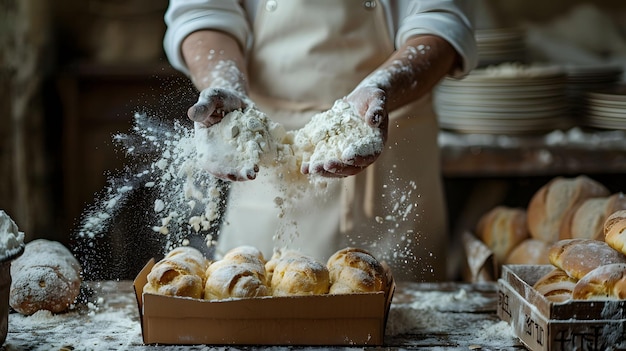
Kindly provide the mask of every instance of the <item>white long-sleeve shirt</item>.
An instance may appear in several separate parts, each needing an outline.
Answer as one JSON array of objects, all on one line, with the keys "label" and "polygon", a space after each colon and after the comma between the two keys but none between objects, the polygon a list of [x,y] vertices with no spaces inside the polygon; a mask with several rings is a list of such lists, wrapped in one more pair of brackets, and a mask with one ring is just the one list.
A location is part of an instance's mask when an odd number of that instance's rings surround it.
[{"label": "white long-sleeve shirt", "polygon": [[[462,59],[462,65],[454,76],[461,76],[466,74],[477,65],[476,45],[471,22],[468,15],[471,9],[463,7],[472,2],[464,0],[378,0],[384,8],[391,39],[398,48],[411,36],[428,34],[440,36],[453,46]],[[164,48],[171,65],[182,72],[189,74],[180,50],[183,39],[193,32],[204,29],[211,29],[223,31],[234,37],[242,47],[251,48],[254,38],[251,28],[260,0],[171,0],[165,16],[167,29],[164,40]]]}]

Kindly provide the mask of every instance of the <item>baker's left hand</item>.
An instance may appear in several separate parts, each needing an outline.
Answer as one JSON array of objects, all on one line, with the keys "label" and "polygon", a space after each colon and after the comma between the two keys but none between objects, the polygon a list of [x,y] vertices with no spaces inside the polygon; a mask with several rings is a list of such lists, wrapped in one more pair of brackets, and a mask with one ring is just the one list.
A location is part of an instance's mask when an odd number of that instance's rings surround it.
[{"label": "baker's left hand", "polygon": [[[368,126],[380,129],[384,144],[387,138],[388,124],[388,114],[386,102],[387,98],[385,92],[381,89],[372,85],[360,85],[351,92],[345,99],[348,103],[352,105]],[[350,176],[357,174],[370,165],[380,156],[380,152],[369,155],[356,155],[352,158],[343,160],[334,159],[326,161],[323,165],[317,165],[314,169],[310,169],[308,165],[303,165],[302,173],[307,174],[311,173],[320,175],[326,177],[338,178]]]}]

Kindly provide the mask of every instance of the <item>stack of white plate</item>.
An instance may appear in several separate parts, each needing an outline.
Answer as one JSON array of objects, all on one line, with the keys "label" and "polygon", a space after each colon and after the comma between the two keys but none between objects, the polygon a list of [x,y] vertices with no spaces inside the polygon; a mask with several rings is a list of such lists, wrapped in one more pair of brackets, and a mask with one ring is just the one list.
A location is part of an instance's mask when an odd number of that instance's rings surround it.
[{"label": "stack of white plate", "polygon": [[478,52],[479,66],[484,66],[506,62],[526,62],[526,56],[525,30],[520,28],[495,28],[491,29],[479,29],[475,30],[475,35]]},{"label": "stack of white plate", "polygon": [[584,121],[587,126],[608,129],[619,129],[626,130],[626,85],[618,85],[612,89],[599,92],[591,92],[587,93],[587,100],[588,106]]},{"label": "stack of white plate", "polygon": [[622,68],[618,66],[608,65],[569,65],[565,67],[568,76],[567,93],[573,116],[584,116],[587,112],[587,93],[590,92],[607,90],[614,86],[620,81],[622,74]]},{"label": "stack of white plate", "polygon": [[566,97],[566,75],[562,68],[550,66],[525,66],[508,64],[475,70],[461,80],[446,78],[434,90],[434,106],[442,128],[467,133],[521,134],[546,131],[566,127],[569,119]]}]

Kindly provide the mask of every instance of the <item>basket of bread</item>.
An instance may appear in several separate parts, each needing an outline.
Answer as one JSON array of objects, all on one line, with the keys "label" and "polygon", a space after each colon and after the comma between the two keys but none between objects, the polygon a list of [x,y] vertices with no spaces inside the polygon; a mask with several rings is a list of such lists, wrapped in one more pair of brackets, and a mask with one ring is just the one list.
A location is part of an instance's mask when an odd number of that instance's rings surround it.
[{"label": "basket of bread", "polygon": [[278,250],[267,260],[256,247],[246,246],[236,247],[219,259],[211,261],[195,248],[183,246],[171,250],[160,261],[151,260],[138,275],[133,283],[139,308],[144,344],[202,344],[225,345],[230,344],[253,345],[382,345],[386,321],[395,287],[390,270],[367,251],[356,248],[346,248],[338,251],[323,263],[298,251],[286,249]]},{"label": "basket of bread", "polygon": [[626,349],[626,241],[626,197],[621,193],[612,194],[601,184],[585,176],[573,178],[556,177],[534,193],[526,209],[498,207],[485,214],[478,223],[475,240],[491,255],[492,272],[496,272],[499,293],[498,316],[510,324],[515,334],[530,350],[593,350]]},{"label": "basket of bread", "polygon": [[626,209],[626,195],[620,192],[612,193],[603,184],[584,175],[574,177],[556,177],[545,184],[533,195],[526,207],[517,207],[497,206],[484,213],[478,220],[473,232],[464,232],[463,239],[467,262],[467,280],[474,282],[483,281],[497,281],[502,265],[543,265],[550,264],[548,251],[553,244],[560,240],[575,239],[590,239],[604,241],[603,225],[607,218],[615,212]]}]

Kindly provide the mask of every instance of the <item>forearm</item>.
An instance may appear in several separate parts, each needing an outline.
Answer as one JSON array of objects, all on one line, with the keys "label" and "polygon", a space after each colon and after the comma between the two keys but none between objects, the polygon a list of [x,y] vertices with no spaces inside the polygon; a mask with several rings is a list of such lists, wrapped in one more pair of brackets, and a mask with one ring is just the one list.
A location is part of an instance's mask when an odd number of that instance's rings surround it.
[{"label": "forearm", "polygon": [[361,83],[374,86],[383,90],[387,98],[387,109],[390,111],[400,107],[425,95],[444,77],[454,70],[459,63],[459,58],[453,47],[440,37],[434,36],[416,36],[411,38],[384,63]]},{"label": "forearm", "polygon": [[190,73],[190,77],[193,83],[199,91],[209,87],[233,89],[243,93],[247,91],[246,67],[244,55],[242,50],[235,39],[229,35],[218,31],[205,30],[192,33],[183,40],[181,48],[184,59]]}]

